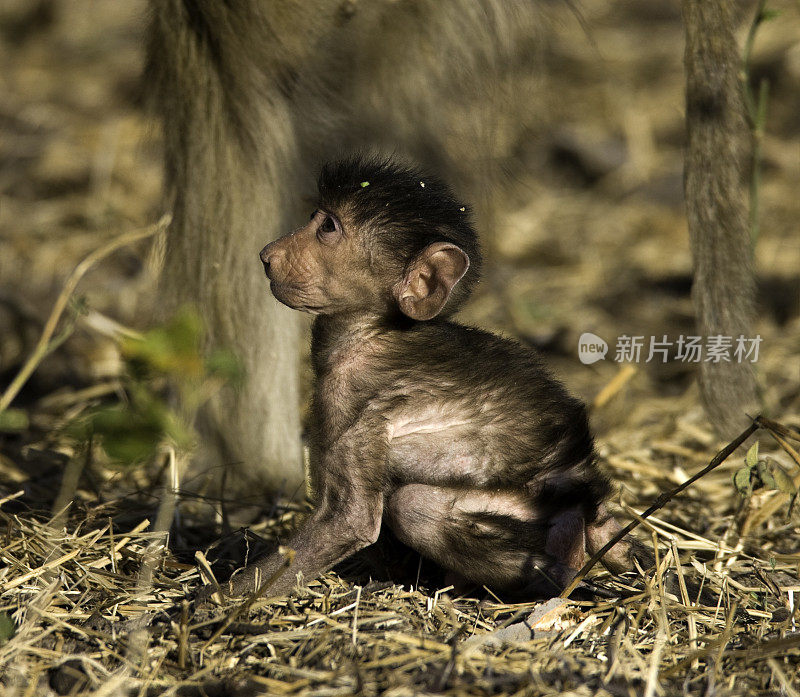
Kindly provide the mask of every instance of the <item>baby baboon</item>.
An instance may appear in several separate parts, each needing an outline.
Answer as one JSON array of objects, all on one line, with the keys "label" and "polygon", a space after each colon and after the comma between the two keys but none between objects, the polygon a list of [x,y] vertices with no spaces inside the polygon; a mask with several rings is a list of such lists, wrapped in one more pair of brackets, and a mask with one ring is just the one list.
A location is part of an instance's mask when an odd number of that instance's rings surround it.
[{"label": "baby baboon", "polygon": [[203,416],[203,464],[228,469],[227,486],[263,502],[265,489],[290,495],[302,493],[299,403],[299,320],[281,305],[262,303],[262,277],[252,252],[287,229],[313,192],[307,188],[313,170],[346,147],[374,147],[410,155],[446,173],[474,200],[481,199],[492,178],[505,121],[531,112],[532,96],[516,76],[531,74],[541,25],[538,5],[530,0],[372,0],[360,3],[349,0],[236,0],[152,0],[150,8],[146,81],[164,129],[166,183],[174,220],[167,235],[158,305],[167,311],[189,301],[198,307],[209,329],[208,344],[232,349],[242,358],[247,375],[242,391],[223,394]]},{"label": "baby baboon", "polygon": [[[436,177],[383,158],[357,157],[325,165],[318,179],[319,203],[307,225],[267,245],[260,254],[273,295],[285,305],[314,314],[312,356],[314,370],[312,483],[317,505],[308,523],[286,544],[297,553],[287,569],[279,552],[264,558],[234,577],[229,588],[235,594],[250,593],[272,578],[269,592],[279,595],[292,589],[297,572],[309,579],[377,539],[382,523],[388,524],[401,541],[465,580],[513,593],[556,595],[583,564],[585,552],[597,550],[620,528],[603,507],[611,485],[598,468],[584,406],[552,378],[532,351],[515,342],[450,320],[478,279],[481,258],[469,211]],[[603,560],[617,572],[631,568],[629,543],[621,542]]]},{"label": "baby baboon", "polygon": [[[151,0],[146,79],[164,128],[166,179],[174,219],[167,236],[159,302],[167,310],[188,301],[196,304],[207,322],[209,345],[231,347],[243,360],[247,375],[242,391],[223,394],[203,416],[205,461],[250,480],[246,488],[229,476],[229,485],[258,497],[265,489],[292,494],[302,490],[298,378],[299,320],[285,308],[260,303],[260,271],[247,261],[264,240],[275,239],[299,210],[311,167],[343,148],[375,147],[409,155],[444,173],[470,201],[477,202],[493,181],[506,123],[529,117],[536,98],[525,88],[536,71],[535,49],[547,32],[540,9],[547,4],[524,0],[370,0],[269,0]],[[694,294],[704,334],[747,334],[753,282],[738,208],[732,218],[720,217],[733,190],[716,186],[720,176],[729,183],[735,164],[727,158],[726,133],[741,132],[741,102],[714,98],[729,111],[708,113],[690,140],[688,188],[698,192],[689,209],[696,273]],[[731,95],[736,89],[736,58],[729,14],[721,0],[685,0],[687,26],[694,26],[687,42],[687,64],[690,69],[689,112],[705,104],[704,85],[715,95]],[[704,393],[715,424],[731,423],[752,401],[755,385],[746,365],[703,363]],[[492,212],[486,205],[477,206],[488,220]],[[698,217],[704,210],[712,215],[711,221]],[[735,230],[724,222],[739,218]]]}]

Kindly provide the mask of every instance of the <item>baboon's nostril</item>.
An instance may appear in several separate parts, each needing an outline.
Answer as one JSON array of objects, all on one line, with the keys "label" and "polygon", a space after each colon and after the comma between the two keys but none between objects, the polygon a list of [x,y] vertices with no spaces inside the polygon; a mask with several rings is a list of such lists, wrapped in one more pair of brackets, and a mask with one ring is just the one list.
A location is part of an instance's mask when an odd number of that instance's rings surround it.
[{"label": "baboon's nostril", "polygon": [[262,262],[266,274],[269,275],[271,258],[271,255],[266,246],[261,252],[259,256]]}]

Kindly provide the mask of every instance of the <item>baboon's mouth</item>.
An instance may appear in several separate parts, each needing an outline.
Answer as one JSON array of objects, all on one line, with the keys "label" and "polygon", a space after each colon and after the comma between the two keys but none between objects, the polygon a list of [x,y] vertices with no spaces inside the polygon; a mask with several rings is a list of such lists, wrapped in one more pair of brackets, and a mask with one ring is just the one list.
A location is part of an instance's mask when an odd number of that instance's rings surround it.
[{"label": "baboon's mouth", "polygon": [[292,287],[278,282],[274,280],[270,280],[269,286],[271,292],[275,298],[287,304],[294,294],[292,291]]},{"label": "baboon's mouth", "polygon": [[307,302],[302,289],[292,285],[278,283],[274,280],[270,282],[270,289],[273,296],[280,302],[288,307],[301,311],[317,314],[323,309],[322,306],[311,304]]}]

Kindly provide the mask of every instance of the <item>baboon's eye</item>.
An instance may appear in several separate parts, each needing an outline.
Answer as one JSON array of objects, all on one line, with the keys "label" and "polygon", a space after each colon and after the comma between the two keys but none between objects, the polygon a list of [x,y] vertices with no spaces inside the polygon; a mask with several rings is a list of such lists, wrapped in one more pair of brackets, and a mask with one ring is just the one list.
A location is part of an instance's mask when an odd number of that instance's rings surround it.
[{"label": "baboon's eye", "polygon": [[322,213],[324,215],[317,229],[317,236],[320,241],[326,243],[330,243],[335,241],[338,239],[340,231],[338,223],[334,217],[328,214]]},{"label": "baboon's eye", "polygon": [[327,216],[323,222],[320,227],[320,231],[327,233],[333,232],[337,229],[334,221],[331,216]]}]

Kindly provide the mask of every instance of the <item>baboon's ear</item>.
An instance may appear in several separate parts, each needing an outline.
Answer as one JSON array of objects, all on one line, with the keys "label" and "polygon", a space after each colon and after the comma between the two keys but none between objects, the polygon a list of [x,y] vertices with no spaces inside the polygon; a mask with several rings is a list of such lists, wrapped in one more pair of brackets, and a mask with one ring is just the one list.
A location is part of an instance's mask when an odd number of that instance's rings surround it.
[{"label": "baboon's ear", "polygon": [[412,261],[403,278],[392,290],[399,308],[404,314],[415,320],[430,320],[442,310],[455,286],[468,270],[470,262],[466,253],[455,244],[444,242],[437,242],[428,246]]}]

